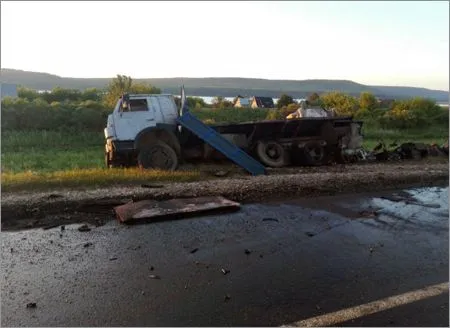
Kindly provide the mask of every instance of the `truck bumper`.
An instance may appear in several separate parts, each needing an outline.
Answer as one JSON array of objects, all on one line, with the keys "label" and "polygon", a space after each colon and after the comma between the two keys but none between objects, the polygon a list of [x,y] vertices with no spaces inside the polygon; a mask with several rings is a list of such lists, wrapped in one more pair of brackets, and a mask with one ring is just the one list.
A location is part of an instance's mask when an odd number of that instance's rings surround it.
[{"label": "truck bumper", "polygon": [[112,166],[126,166],[133,165],[136,160],[136,152],[134,148],[134,141],[120,141],[109,139],[107,139],[105,146],[105,152],[109,157],[109,161]]}]

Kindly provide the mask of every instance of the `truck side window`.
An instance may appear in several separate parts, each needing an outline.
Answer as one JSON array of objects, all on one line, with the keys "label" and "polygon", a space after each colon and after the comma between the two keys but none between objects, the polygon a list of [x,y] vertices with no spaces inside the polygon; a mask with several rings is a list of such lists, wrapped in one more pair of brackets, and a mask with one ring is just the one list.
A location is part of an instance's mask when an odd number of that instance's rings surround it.
[{"label": "truck side window", "polygon": [[135,112],[136,111],[147,111],[148,109],[147,99],[130,99],[129,102],[129,111]]}]

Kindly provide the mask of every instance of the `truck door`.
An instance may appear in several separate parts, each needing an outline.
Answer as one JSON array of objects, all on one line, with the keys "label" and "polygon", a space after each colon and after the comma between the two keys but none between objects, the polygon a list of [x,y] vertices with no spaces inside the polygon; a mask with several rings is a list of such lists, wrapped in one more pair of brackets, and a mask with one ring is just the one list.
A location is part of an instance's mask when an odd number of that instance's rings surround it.
[{"label": "truck door", "polygon": [[157,98],[159,102],[159,106],[161,110],[162,116],[164,123],[174,125],[176,125],[176,120],[178,116],[178,111],[176,105],[172,97],[166,96],[160,96]]},{"label": "truck door", "polygon": [[141,98],[137,99],[129,99],[127,104],[124,106],[120,106],[118,111],[115,116],[114,121],[117,138],[119,140],[134,140],[137,134],[142,130],[148,127],[154,126],[156,125],[155,118],[155,112],[153,107],[147,98]]}]

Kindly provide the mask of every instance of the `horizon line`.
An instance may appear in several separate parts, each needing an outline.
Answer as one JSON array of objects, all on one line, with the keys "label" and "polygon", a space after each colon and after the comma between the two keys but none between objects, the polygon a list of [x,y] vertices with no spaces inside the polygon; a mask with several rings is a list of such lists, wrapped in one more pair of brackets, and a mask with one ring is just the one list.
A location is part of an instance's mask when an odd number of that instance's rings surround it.
[{"label": "horizon line", "polygon": [[58,78],[75,79],[114,79],[118,75],[122,75],[129,76],[134,80],[157,79],[223,79],[249,79],[253,80],[276,81],[289,81],[293,82],[310,81],[329,81],[350,82],[364,86],[371,87],[389,87],[406,88],[410,88],[423,89],[433,91],[450,92],[450,90],[434,89],[423,87],[416,87],[404,85],[390,85],[386,84],[378,85],[365,84],[357,82],[353,80],[345,79],[304,79],[300,80],[288,79],[270,79],[266,78],[244,77],[211,77],[213,76],[205,77],[157,77],[135,78],[129,75],[123,74],[116,74],[116,76],[108,77],[77,77],[61,76],[53,73],[36,71],[27,70],[14,68],[3,68],[2,66],[1,70],[12,70],[33,73],[42,74],[46,74],[54,76]]}]

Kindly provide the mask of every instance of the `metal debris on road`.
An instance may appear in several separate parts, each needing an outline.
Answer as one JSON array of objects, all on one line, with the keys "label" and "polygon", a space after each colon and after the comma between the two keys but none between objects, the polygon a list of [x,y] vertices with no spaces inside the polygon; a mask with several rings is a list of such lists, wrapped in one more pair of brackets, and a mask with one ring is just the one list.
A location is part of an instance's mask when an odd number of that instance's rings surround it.
[{"label": "metal debris on road", "polygon": [[279,220],[274,218],[263,218],[262,221],[270,221],[279,222]]},{"label": "metal debris on road", "polygon": [[52,224],[42,227],[43,230],[47,230],[58,227],[60,225],[58,224]]},{"label": "metal debris on road", "polygon": [[83,232],[87,232],[92,230],[88,227],[88,225],[87,224],[84,224],[78,228],[78,231]]},{"label": "metal debris on road", "polygon": [[36,308],[37,306],[38,305],[34,302],[29,302],[31,303],[27,303],[26,307],[29,308]]},{"label": "metal debris on road", "polygon": [[219,177],[224,177],[229,174],[229,171],[218,171],[214,173],[214,176]]},{"label": "metal debris on road", "polygon": [[85,247],[85,248],[93,245],[93,243],[89,242],[86,243],[82,246]]},{"label": "metal debris on road", "polygon": [[228,275],[226,274],[230,273],[230,270],[222,268],[221,270],[224,275]]},{"label": "metal debris on road", "polygon": [[244,252],[246,252],[244,253],[248,255],[251,254],[251,251],[247,249],[246,248]]},{"label": "metal debris on road", "polygon": [[146,184],[142,184],[141,187],[144,188],[162,188],[165,186],[161,185],[154,185]]},{"label": "metal debris on road", "polygon": [[113,257],[109,258],[110,261],[114,261],[118,259],[117,257]]},{"label": "metal debris on road", "polygon": [[197,248],[195,248],[189,252],[192,254],[196,253],[199,249]]},{"label": "metal debris on road", "polygon": [[225,295],[224,299],[225,301],[229,301],[231,298],[232,297],[228,294],[226,295]]},{"label": "metal debris on road", "polygon": [[240,204],[220,196],[215,197],[204,197],[180,199],[172,199],[164,201],[146,200],[125,204],[115,207],[114,210],[119,221],[126,222],[142,219],[154,219],[168,217],[173,217],[210,212],[214,210],[236,210],[240,208]]},{"label": "metal debris on road", "polygon": [[46,198],[51,199],[62,198],[63,196],[59,194],[51,194]]},{"label": "metal debris on road", "polygon": [[379,214],[375,211],[361,211],[359,214],[363,217],[371,217],[371,218],[379,216],[377,215]]},{"label": "metal debris on road", "polygon": [[154,279],[161,279],[160,276],[156,275],[149,275],[149,278]]}]

